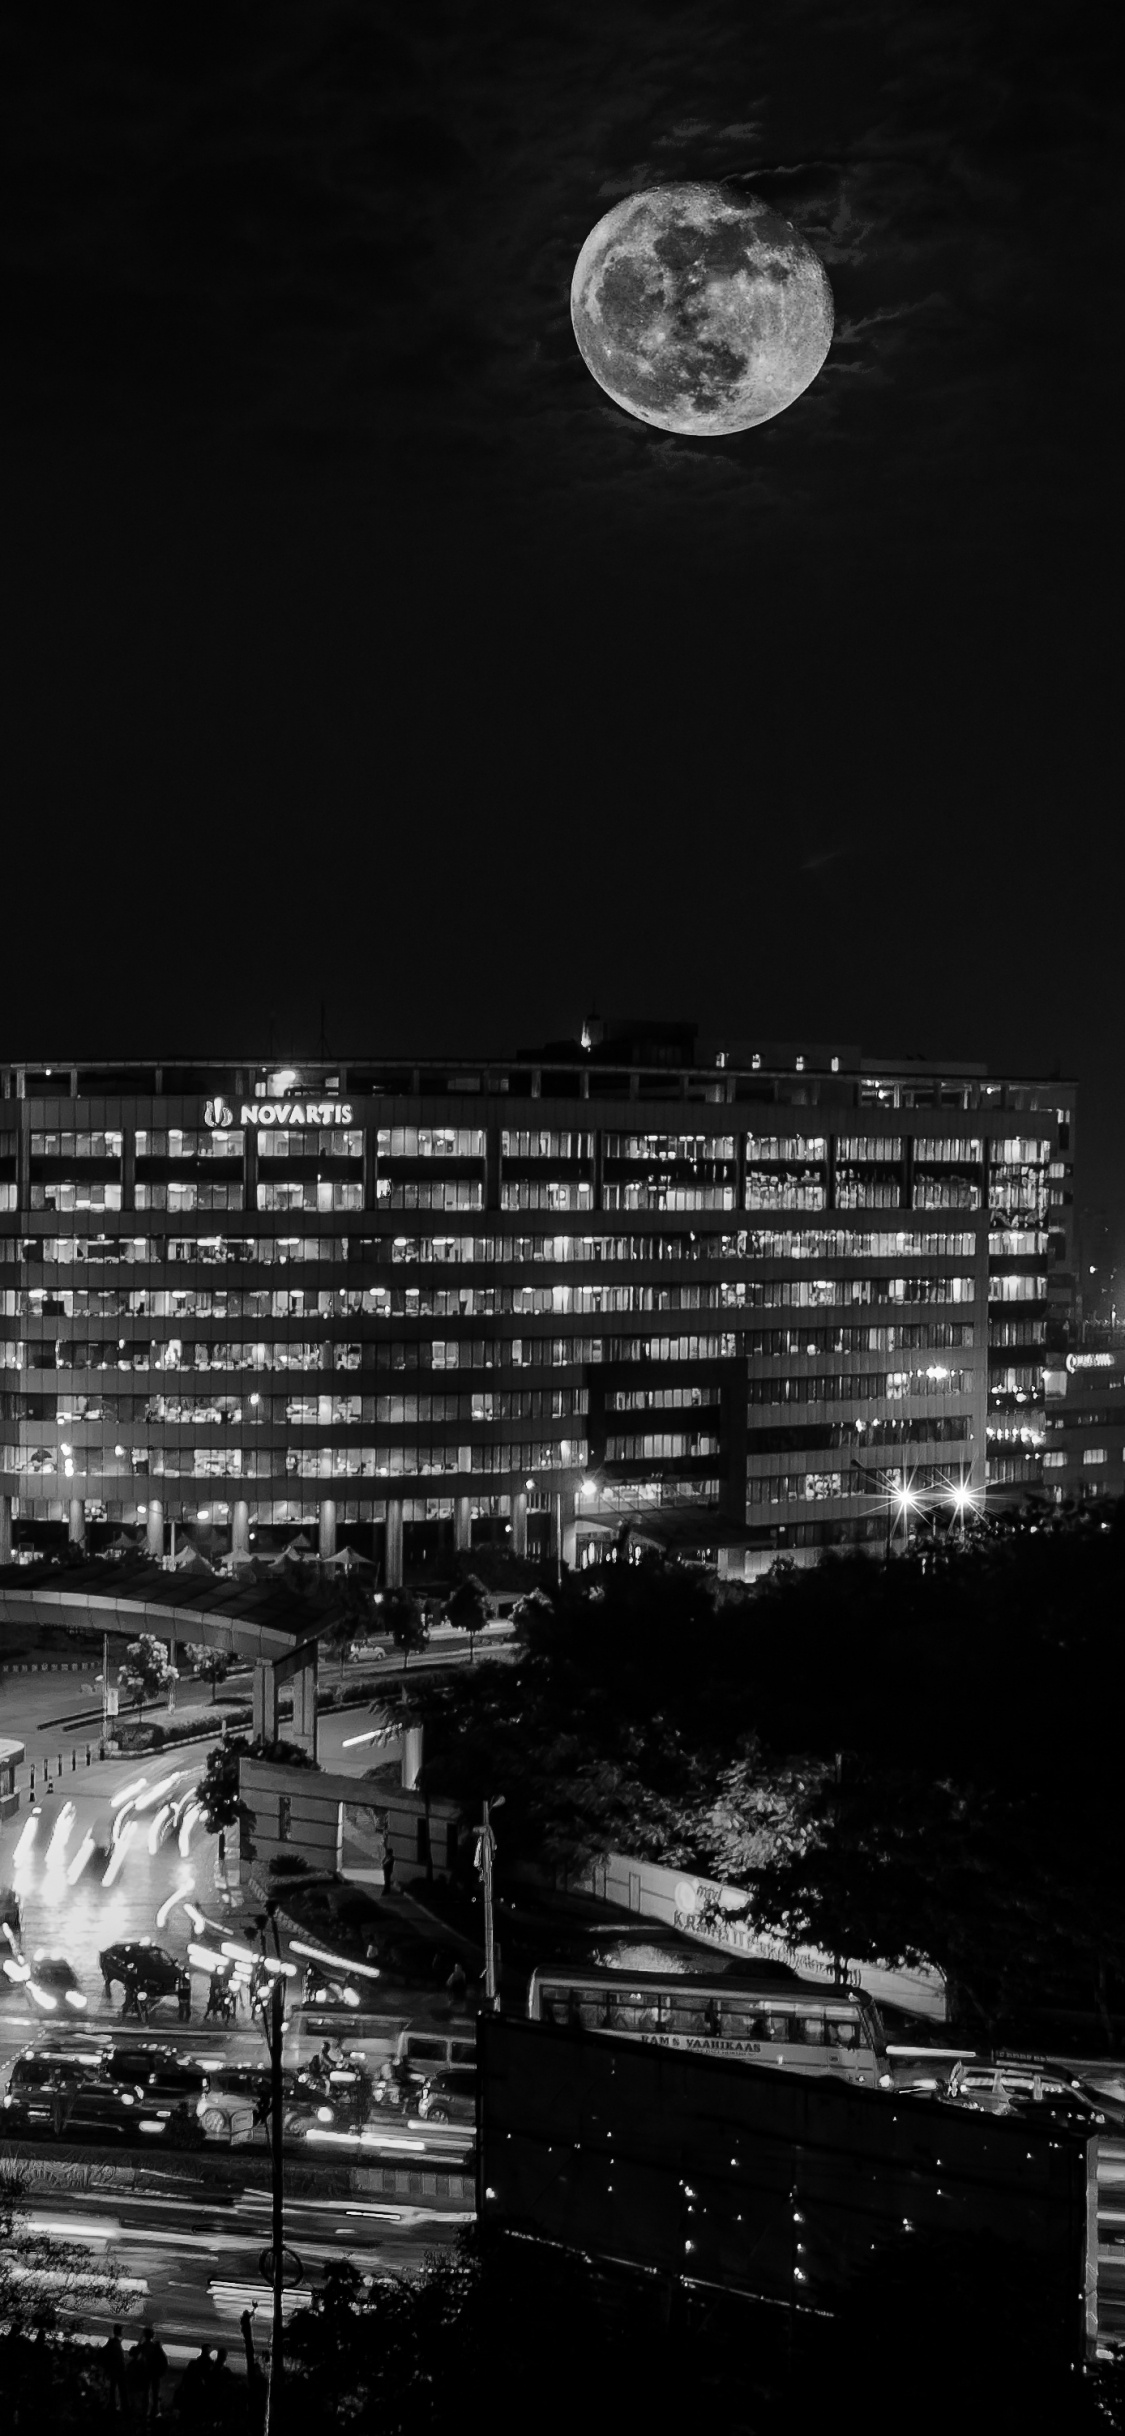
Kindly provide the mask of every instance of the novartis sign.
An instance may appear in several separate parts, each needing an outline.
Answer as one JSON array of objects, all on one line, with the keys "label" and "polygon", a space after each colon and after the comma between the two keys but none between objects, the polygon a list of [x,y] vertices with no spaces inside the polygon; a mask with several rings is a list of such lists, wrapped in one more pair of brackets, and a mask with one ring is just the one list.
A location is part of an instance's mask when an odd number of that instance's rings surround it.
[{"label": "novartis sign", "polygon": [[[317,1101],[263,1100],[240,1104],[237,1123],[242,1126],[267,1127],[280,1126],[296,1128],[347,1127],[353,1123],[353,1105],[335,1100]],[[212,1099],[205,1104],[204,1123],[208,1128],[225,1130],[234,1127],[236,1120],[233,1108],[224,1099]]]}]

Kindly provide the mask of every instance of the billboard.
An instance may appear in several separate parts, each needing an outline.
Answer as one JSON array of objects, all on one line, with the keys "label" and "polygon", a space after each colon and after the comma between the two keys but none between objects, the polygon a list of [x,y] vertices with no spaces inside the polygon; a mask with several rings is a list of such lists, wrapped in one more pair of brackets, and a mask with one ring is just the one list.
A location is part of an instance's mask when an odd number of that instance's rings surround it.
[{"label": "billboard", "polygon": [[1017,2120],[959,2110],[903,2093],[868,2089],[821,2075],[723,2061],[492,2015],[479,2024],[481,2091],[480,2206],[483,2220],[597,2257],[775,2303],[832,2311],[875,2249],[913,2235],[987,2234],[1025,2251],[1063,2358],[1083,2359],[1093,2344],[1096,2225],[1091,2242],[1091,2186],[1096,2190],[1096,2143]]}]

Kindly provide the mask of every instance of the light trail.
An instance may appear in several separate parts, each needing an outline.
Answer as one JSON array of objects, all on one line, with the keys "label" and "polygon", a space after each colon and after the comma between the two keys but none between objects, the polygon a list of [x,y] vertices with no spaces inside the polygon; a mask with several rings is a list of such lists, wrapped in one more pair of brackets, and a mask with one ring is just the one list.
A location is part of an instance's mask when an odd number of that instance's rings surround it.
[{"label": "light trail", "polygon": [[195,1880],[189,1876],[183,1884],[164,1900],[156,1913],[156,1924],[160,1929],[165,1926],[173,1909],[182,1902],[194,1926],[202,1917],[193,1912],[193,1907],[185,1900],[194,1889]]},{"label": "light trail", "polygon": [[67,1800],[59,1811],[44,1856],[44,1867],[46,1871],[61,1871],[64,1864],[66,1845],[77,1819],[77,1813],[74,1803]]},{"label": "light trail", "polygon": [[379,1969],[372,1965],[338,1957],[304,1943],[290,1939],[290,1951],[317,1964],[327,1972],[340,1971],[350,1976],[360,1976],[376,1980],[382,1977]]},{"label": "light trail", "polygon": [[148,1783],[147,1776],[143,1776],[124,1787],[111,1797],[110,1807],[116,1811],[124,1804],[132,1802]]},{"label": "light trail", "polygon": [[127,1820],[117,1840],[101,1882],[104,1889],[114,1883],[121,1870],[132,1840],[136,1832],[137,1824],[136,1820]]},{"label": "light trail", "polygon": [[162,1832],[172,1815],[171,1805],[165,1801],[155,1813],[150,1825],[148,1835],[147,1847],[149,1855],[155,1855],[161,1842]]},{"label": "light trail", "polygon": [[27,1820],[18,1838],[13,1854],[13,1865],[17,1867],[28,1859],[37,1836],[40,1812],[36,1807]]},{"label": "light trail", "polygon": [[178,1834],[178,1847],[181,1857],[187,1858],[190,1846],[191,1834],[201,1814],[199,1804],[189,1803],[182,1819]]},{"label": "light trail", "polygon": [[69,1885],[74,1886],[82,1874],[95,1848],[93,1833],[88,1830],[82,1841],[67,1867],[66,1874]]},{"label": "light trail", "polygon": [[139,1813],[148,1810],[154,1803],[163,1800],[185,1772],[181,1769],[175,1771],[155,1784],[136,1800],[136,1807]]}]

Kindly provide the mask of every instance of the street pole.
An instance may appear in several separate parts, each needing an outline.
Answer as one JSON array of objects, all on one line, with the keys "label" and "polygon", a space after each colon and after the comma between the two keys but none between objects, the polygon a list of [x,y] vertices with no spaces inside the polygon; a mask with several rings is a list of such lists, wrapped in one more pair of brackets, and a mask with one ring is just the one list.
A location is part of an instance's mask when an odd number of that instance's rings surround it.
[{"label": "street pole", "polygon": [[[281,2388],[283,2327],[282,2295],[284,2286],[283,2102],[282,2063],[284,2020],[284,1975],[277,1971],[270,1992],[267,2035],[270,2059],[270,2128],[272,2211],[272,2307],[270,2363],[265,2416],[266,2436],[274,2423],[275,2404]],[[279,1952],[279,1942],[274,1924],[274,1942]],[[264,1954],[265,1929],[260,1932]]]},{"label": "street pole", "polygon": [[495,1849],[495,1836],[491,1824],[490,1811],[503,1805],[505,1797],[500,1794],[492,1804],[486,1799],[482,1805],[482,1823],[478,1831],[476,1863],[481,1878],[484,1915],[485,1959],[485,1993],[487,2010],[495,2012],[497,2001],[497,1975],[493,1904],[493,1864]]}]

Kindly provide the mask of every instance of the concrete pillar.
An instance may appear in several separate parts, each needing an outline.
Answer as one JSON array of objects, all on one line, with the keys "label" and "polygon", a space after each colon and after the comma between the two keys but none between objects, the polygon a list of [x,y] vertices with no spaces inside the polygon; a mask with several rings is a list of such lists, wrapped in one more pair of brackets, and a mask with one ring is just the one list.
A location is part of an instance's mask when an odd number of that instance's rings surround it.
[{"label": "concrete pillar", "polygon": [[553,1556],[559,1564],[577,1565],[577,1515],[575,1493],[571,1488],[560,1488],[550,1500],[550,1542],[553,1546]]},{"label": "concrete pillar", "polygon": [[336,1535],[337,1513],[335,1500],[324,1500],[319,1507],[318,1552],[321,1559],[332,1558],[336,1553]]},{"label": "concrete pillar", "polygon": [[291,1678],[292,1698],[293,1702],[291,1732],[293,1739],[307,1749],[314,1760],[317,1756],[317,1653],[315,1643],[306,1662]]},{"label": "concrete pillar", "polygon": [[13,1548],[12,1499],[10,1493],[2,1493],[0,1497],[0,1565],[12,1562]]},{"label": "concrete pillar", "polygon": [[417,1785],[423,1761],[423,1728],[421,1724],[407,1725],[403,1732],[401,1760],[401,1782],[404,1790],[413,1790]]},{"label": "concrete pillar", "polygon": [[249,1518],[248,1505],[245,1500],[239,1499],[234,1502],[232,1510],[232,1532],[231,1553],[235,1562],[248,1559],[250,1551],[249,1542]]},{"label": "concrete pillar", "polygon": [[146,1535],[147,1553],[158,1562],[162,1559],[164,1552],[164,1524],[163,1507],[160,1499],[150,1499],[147,1507],[146,1520]]},{"label": "concrete pillar", "polygon": [[460,1496],[454,1499],[454,1547],[457,1552],[470,1552],[472,1545],[472,1502],[469,1496]]},{"label": "concrete pillar", "polygon": [[511,1524],[510,1547],[512,1555],[526,1559],[527,1551],[528,1517],[528,1499],[526,1490],[520,1490],[512,1494],[510,1502],[510,1518]]},{"label": "concrete pillar", "polygon": [[401,1587],[403,1582],[403,1508],[401,1499],[388,1500],[386,1511],[384,1587],[388,1589]]},{"label": "concrete pillar", "polygon": [[86,1542],[86,1525],[83,1499],[73,1497],[69,1500],[68,1523],[68,1535],[70,1542],[80,1547],[84,1547]]},{"label": "concrete pillar", "polygon": [[278,1737],[278,1694],[274,1666],[270,1660],[259,1660],[254,1665],[252,1697],[252,1734],[273,1743]]}]

